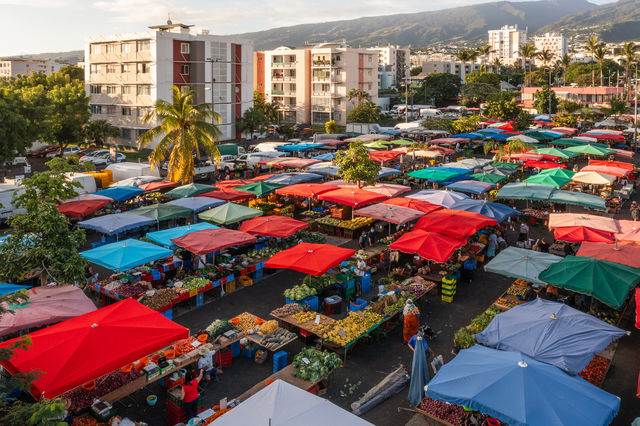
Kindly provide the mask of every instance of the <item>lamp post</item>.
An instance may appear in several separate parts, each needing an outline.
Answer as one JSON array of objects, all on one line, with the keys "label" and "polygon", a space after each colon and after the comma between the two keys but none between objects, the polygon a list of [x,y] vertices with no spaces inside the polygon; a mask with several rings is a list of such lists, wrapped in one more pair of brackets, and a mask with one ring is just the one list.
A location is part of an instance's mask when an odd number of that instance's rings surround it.
[{"label": "lamp post", "polygon": [[634,152],[638,152],[638,140],[637,142],[638,134],[638,119],[637,115],[638,111],[638,61],[636,61],[635,66],[635,79],[634,102]]}]

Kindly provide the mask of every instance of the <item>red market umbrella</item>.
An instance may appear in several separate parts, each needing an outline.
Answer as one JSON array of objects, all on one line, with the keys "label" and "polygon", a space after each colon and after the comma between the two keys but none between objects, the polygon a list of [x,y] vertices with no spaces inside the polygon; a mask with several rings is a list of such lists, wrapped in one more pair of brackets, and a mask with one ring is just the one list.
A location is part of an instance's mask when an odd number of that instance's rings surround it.
[{"label": "red market umbrella", "polygon": [[322,160],[309,159],[299,158],[286,158],[272,165],[277,168],[292,168],[299,169],[306,168],[314,164],[322,162]]},{"label": "red market umbrella", "polygon": [[155,181],[157,182],[152,182],[140,185],[138,187],[148,192],[157,191],[165,189],[177,187],[178,183],[170,181]]},{"label": "red market umbrella", "polygon": [[216,187],[222,188],[223,187],[228,188],[249,184],[249,183],[253,183],[255,182],[251,179],[234,179],[230,180],[223,180],[216,183]]},{"label": "red market umbrella", "polygon": [[383,163],[384,162],[393,160],[399,156],[403,154],[403,152],[395,151],[377,151],[373,152],[369,152],[369,158],[377,162]]},{"label": "red market umbrella", "polygon": [[[544,156],[543,154],[531,153],[513,153],[510,157],[511,159],[520,160],[542,160]],[[510,155],[504,155],[503,158],[508,159]]]},{"label": "red market umbrella", "polygon": [[566,127],[555,127],[550,130],[562,132],[568,135],[569,136],[571,136],[578,132],[578,129],[574,128]]},{"label": "red market umbrella", "polygon": [[460,248],[467,241],[433,232],[418,229],[407,233],[403,235],[397,240],[390,245],[390,249],[397,250],[407,253],[416,253],[423,258],[442,263],[447,262],[456,249]]},{"label": "red market umbrella", "polygon": [[265,268],[280,268],[289,269],[316,276],[322,275],[340,263],[348,259],[355,254],[355,250],[338,247],[327,244],[323,244],[302,243],[285,250],[279,252],[264,263]]},{"label": "red market umbrella", "polygon": [[274,237],[287,237],[292,235],[299,231],[308,227],[307,223],[285,216],[259,216],[243,222],[240,227],[240,231],[261,236]]},{"label": "red market umbrella", "polygon": [[497,127],[495,128],[502,129],[513,132],[515,129],[510,122],[508,122],[503,125]]},{"label": "red market umbrella", "polygon": [[455,144],[459,142],[462,143],[468,142],[470,140],[467,138],[456,137],[452,137],[450,138],[439,138],[428,141],[429,144]]},{"label": "red market umbrella", "polygon": [[598,140],[625,141],[625,136],[617,134],[601,133],[589,133],[585,134],[581,134],[577,136],[582,137],[589,137],[594,138]]},{"label": "red market umbrella", "polygon": [[383,204],[389,204],[406,207],[423,212],[427,214],[432,212],[438,210],[442,209],[442,206],[424,201],[415,199],[407,198],[393,198],[386,200],[382,201]]},{"label": "red market umbrella", "polygon": [[[29,334],[33,344],[28,350],[18,349],[10,360],[1,363],[12,374],[36,370],[44,373],[31,384],[31,394],[38,399],[43,395],[47,398],[52,398],[89,381],[93,380],[189,336],[188,329],[171,321],[159,313],[130,298]],[[0,344],[0,347],[10,347],[21,337]]]},{"label": "red market umbrella", "polygon": [[276,194],[310,198],[326,192],[334,191],[338,188],[332,185],[323,184],[303,183],[301,184],[297,184],[291,185],[281,188],[276,189]]},{"label": "red market umbrella", "polygon": [[104,196],[105,199],[91,199],[76,201],[68,201],[61,204],[56,207],[59,212],[68,216],[83,217],[93,213],[105,207],[113,201]]},{"label": "red market umbrella", "polygon": [[263,181],[273,176],[275,176],[275,174],[266,174],[262,175],[256,176],[250,179],[251,182]]},{"label": "red market umbrella", "polygon": [[597,164],[599,165],[591,164],[584,167],[579,171],[583,172],[587,172],[589,171],[602,173],[619,177],[624,177],[630,174],[632,172],[627,169],[614,166]]},{"label": "red market umbrella", "polygon": [[340,188],[333,191],[324,193],[319,195],[317,199],[329,201],[354,207],[359,207],[378,201],[386,200],[388,197],[384,195],[362,189],[354,188]]},{"label": "red market umbrella", "polygon": [[206,229],[199,231],[192,232],[181,237],[170,240],[175,244],[195,254],[200,255],[213,253],[228,247],[238,246],[254,242],[257,240],[254,236],[245,232],[222,228],[216,229]]},{"label": "red market umbrella", "polygon": [[[241,191],[236,190],[230,187],[222,187],[217,190],[196,195],[200,197],[205,197],[216,198],[221,200],[230,201],[237,201],[239,200],[255,198],[255,195],[247,192]],[[253,183],[252,181],[248,183]]]},{"label": "red market umbrella", "polygon": [[442,209],[433,212],[419,219],[414,228],[438,233],[459,239],[467,237],[473,234],[485,226],[497,225],[497,221],[478,213],[471,212],[460,210]]},{"label": "red market umbrella", "polygon": [[[362,189],[384,195],[388,197],[394,197],[411,190],[410,186],[398,185],[400,184],[380,183],[376,183],[375,185],[369,186],[364,186]],[[342,180],[334,180],[326,183],[326,185],[336,186],[344,188],[357,188],[357,185],[347,183]]]},{"label": "red market umbrella", "polygon": [[631,171],[634,171],[634,164],[622,161],[605,160],[589,159],[589,166],[609,166],[623,169]]},{"label": "red market umbrella", "polygon": [[568,167],[564,164],[554,163],[555,162],[539,161],[531,160],[524,163],[524,167],[529,167],[534,168],[543,169],[560,168],[565,169]]},{"label": "red market umbrella", "polygon": [[622,264],[636,268],[640,268],[640,245],[633,242],[599,243],[586,241],[581,244],[576,256],[591,257],[598,259]]},{"label": "red market umbrella", "polygon": [[627,241],[640,242],[640,223],[632,220],[616,220],[616,223],[620,231],[620,232],[615,235],[616,239],[620,241]]},{"label": "red market umbrella", "polygon": [[406,207],[388,204],[374,204],[369,206],[359,209],[354,212],[355,215],[367,217],[396,224],[403,224],[419,218],[426,214],[423,212]]},{"label": "red market umbrella", "polygon": [[554,236],[555,240],[577,243],[586,242],[611,243],[615,242],[614,234],[610,232],[593,229],[581,226],[573,226],[569,227],[560,227],[554,229]]}]

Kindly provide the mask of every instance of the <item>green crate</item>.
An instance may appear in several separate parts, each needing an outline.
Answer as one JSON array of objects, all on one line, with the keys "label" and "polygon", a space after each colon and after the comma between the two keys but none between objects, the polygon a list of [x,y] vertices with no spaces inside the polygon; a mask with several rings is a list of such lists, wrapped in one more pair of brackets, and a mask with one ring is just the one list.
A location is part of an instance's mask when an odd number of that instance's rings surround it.
[{"label": "green crate", "polygon": [[456,291],[455,289],[451,290],[449,290],[443,289],[441,293],[442,295],[451,296],[455,295]]}]

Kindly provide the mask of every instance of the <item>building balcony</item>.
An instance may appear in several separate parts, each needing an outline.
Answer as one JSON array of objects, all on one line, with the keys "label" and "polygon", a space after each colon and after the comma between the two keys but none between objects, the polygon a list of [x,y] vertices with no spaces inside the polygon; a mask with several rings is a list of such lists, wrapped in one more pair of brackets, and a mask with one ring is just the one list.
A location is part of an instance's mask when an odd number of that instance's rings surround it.
[{"label": "building balcony", "polygon": [[339,98],[343,96],[338,93],[333,93],[329,91],[314,91],[316,92],[312,92],[312,96],[315,97],[324,97]]},{"label": "building balcony", "polygon": [[282,106],[283,111],[295,111],[296,109],[296,105],[294,104],[287,104]]},{"label": "building balcony", "polygon": [[272,89],[271,94],[277,96],[282,96],[284,95],[284,91],[282,90],[273,90]]},{"label": "building balcony", "polygon": [[294,91],[284,91],[284,93],[283,95],[287,97],[297,97],[297,93]]},{"label": "building balcony", "polygon": [[297,67],[297,62],[286,62],[282,65],[286,68],[293,68]]}]

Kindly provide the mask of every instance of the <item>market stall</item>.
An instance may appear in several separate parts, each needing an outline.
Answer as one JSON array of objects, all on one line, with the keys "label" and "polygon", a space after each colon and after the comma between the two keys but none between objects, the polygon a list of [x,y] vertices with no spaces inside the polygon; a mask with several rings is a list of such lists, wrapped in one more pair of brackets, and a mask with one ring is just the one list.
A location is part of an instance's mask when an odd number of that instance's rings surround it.
[{"label": "market stall", "polygon": [[263,211],[237,204],[229,202],[229,203],[222,205],[198,214],[198,217],[202,220],[222,225],[225,225],[240,222],[253,217],[262,215]]},{"label": "market stall", "polygon": [[142,265],[162,259],[168,258],[174,256],[172,251],[154,244],[132,239],[126,240],[105,245],[79,253],[84,258],[91,262],[117,272],[126,271],[136,266]]},{"label": "market stall", "polygon": [[70,216],[79,217],[85,217],[109,205],[114,201],[112,198],[101,195],[93,194],[83,194],[64,201],[56,207],[60,213]]},{"label": "market stall", "polygon": [[109,214],[82,221],[78,223],[78,226],[82,228],[94,230],[108,236],[118,236],[127,231],[135,230],[147,227],[156,223],[155,220],[142,216],[129,213],[117,213],[113,214]]},{"label": "market stall", "polygon": [[407,196],[406,198],[416,199],[419,200],[442,206],[444,208],[450,208],[457,202],[469,198],[467,195],[453,191],[436,190],[426,189]]},{"label": "market stall", "polygon": [[171,228],[166,230],[150,232],[145,235],[145,237],[160,245],[169,249],[174,249],[177,247],[172,240],[183,236],[193,232],[208,229],[216,229],[219,227],[205,222],[200,223]]},{"label": "market stall", "polygon": [[191,183],[173,189],[169,191],[165,194],[168,198],[176,199],[188,197],[194,197],[200,194],[216,190],[219,188],[209,185],[195,183]]}]

